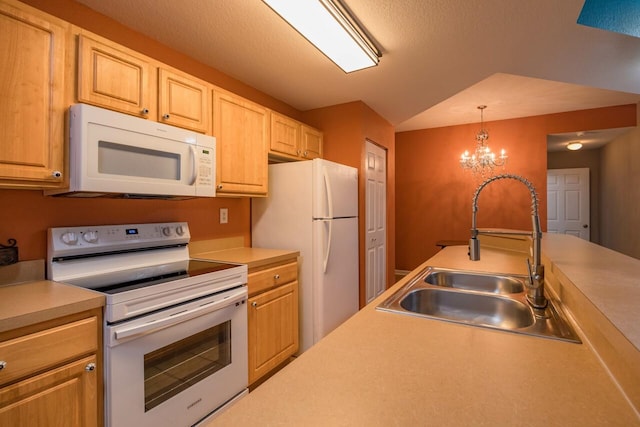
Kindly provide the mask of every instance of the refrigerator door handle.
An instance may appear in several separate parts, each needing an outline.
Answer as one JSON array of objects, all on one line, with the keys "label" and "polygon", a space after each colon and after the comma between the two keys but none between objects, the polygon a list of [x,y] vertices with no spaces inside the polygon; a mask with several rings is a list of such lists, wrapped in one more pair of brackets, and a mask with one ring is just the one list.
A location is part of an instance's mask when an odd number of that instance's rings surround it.
[{"label": "refrigerator door handle", "polygon": [[333,198],[331,186],[330,181],[329,174],[326,167],[323,167],[323,177],[325,185],[326,191],[327,205],[328,209],[328,213],[327,217],[329,218],[333,218]]},{"label": "refrigerator door handle", "polygon": [[323,262],[323,273],[326,273],[330,254],[331,250],[332,232],[332,225],[333,225],[331,220],[325,220],[324,223],[328,226],[327,247],[325,251],[325,254]]}]

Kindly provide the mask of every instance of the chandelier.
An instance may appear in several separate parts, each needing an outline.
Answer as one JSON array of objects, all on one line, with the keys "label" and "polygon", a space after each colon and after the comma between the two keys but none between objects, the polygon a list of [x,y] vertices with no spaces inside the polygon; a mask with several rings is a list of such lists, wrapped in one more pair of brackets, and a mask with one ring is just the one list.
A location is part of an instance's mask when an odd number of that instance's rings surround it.
[{"label": "chandelier", "polygon": [[488,132],[484,129],[483,122],[483,111],[487,105],[481,105],[477,107],[480,111],[481,115],[481,129],[476,135],[477,142],[475,151],[472,155],[467,150],[461,155],[460,160],[461,167],[465,170],[470,170],[475,174],[483,177],[492,174],[495,167],[505,166],[507,159],[506,151],[502,148],[500,156],[496,157],[489,147],[487,141],[489,138]]}]

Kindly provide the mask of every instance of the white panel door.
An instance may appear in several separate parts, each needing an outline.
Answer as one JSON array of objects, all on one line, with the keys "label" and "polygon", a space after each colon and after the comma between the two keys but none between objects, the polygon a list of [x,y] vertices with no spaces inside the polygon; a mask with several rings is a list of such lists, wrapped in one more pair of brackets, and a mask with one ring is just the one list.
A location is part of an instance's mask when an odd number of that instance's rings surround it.
[{"label": "white panel door", "polygon": [[589,210],[590,206],[589,191],[589,168],[574,168],[572,169],[552,169],[547,171],[547,231],[551,233],[558,233],[574,235],[586,240],[590,240],[590,217]]},{"label": "white panel door", "polygon": [[386,150],[367,140],[366,145],[366,157],[365,161],[366,171],[366,254],[365,260],[366,282],[366,303],[368,304],[386,289]]}]

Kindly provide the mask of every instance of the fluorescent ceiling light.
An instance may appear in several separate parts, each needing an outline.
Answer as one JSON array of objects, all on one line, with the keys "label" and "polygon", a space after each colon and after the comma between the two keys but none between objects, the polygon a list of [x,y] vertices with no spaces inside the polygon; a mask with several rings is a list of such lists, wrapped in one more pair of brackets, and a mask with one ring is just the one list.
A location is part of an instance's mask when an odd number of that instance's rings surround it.
[{"label": "fluorescent ceiling light", "polygon": [[579,142],[573,142],[567,145],[567,149],[574,151],[578,150],[582,148],[582,144]]},{"label": "fluorescent ceiling light", "polygon": [[363,31],[358,29],[354,21],[340,5],[330,0],[262,0],[271,8],[330,59],[347,73],[377,65],[379,61],[379,54],[371,43],[366,37]]}]

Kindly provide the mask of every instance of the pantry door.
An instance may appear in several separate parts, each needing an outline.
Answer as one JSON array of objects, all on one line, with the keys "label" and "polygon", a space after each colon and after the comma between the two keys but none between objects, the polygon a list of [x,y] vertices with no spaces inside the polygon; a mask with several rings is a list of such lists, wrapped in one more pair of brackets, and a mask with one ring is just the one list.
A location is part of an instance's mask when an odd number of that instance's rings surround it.
[{"label": "pantry door", "polygon": [[366,180],[366,255],[365,263],[366,279],[366,304],[370,302],[383,292],[386,288],[386,205],[387,151],[367,139],[366,144],[366,156],[365,160]]},{"label": "pantry door", "polygon": [[548,232],[574,235],[586,240],[590,240],[590,225],[589,172],[589,168],[573,168],[571,169],[551,169],[547,171],[547,204],[548,208],[547,227]]}]

